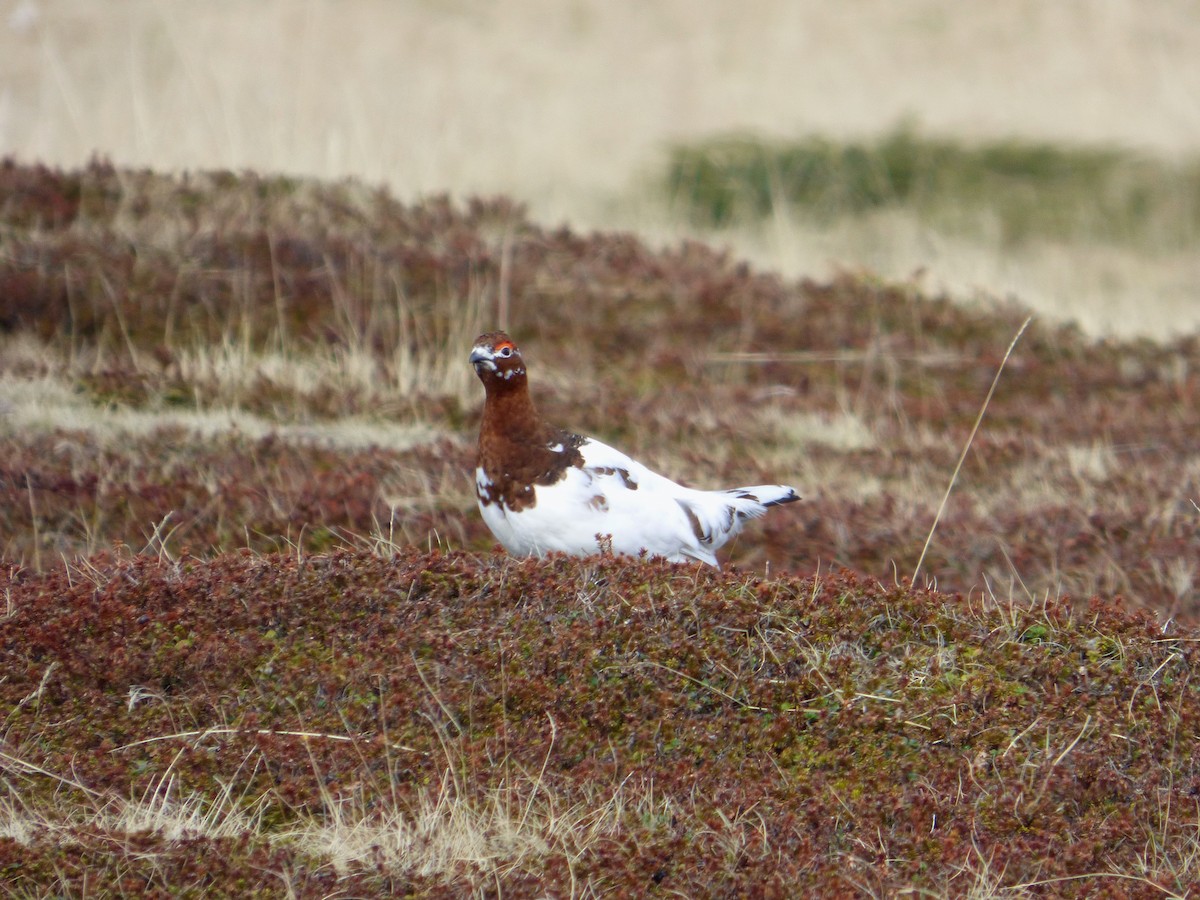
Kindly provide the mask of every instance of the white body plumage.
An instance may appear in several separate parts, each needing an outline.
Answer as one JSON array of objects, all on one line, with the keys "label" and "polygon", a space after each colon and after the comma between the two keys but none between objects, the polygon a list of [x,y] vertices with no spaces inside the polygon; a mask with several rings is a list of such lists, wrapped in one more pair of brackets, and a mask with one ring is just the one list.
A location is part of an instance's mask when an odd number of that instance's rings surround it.
[{"label": "white body plumage", "polygon": [[[566,467],[563,479],[549,485],[534,485],[535,503],[514,512],[501,503],[479,503],[482,517],[499,542],[513,555],[544,555],[552,551],[586,556],[607,549],[622,555],[660,557],[672,562],[699,561],[718,567],[715,551],[737,535],[746,521],[762,516],[769,507],[798,499],[794,489],[781,485],[765,485],[727,490],[705,491],[686,488],[656,473],[616,449],[593,439],[586,439],[578,446],[584,465]],[[477,489],[484,495],[490,485],[483,468],[476,469]]]}]

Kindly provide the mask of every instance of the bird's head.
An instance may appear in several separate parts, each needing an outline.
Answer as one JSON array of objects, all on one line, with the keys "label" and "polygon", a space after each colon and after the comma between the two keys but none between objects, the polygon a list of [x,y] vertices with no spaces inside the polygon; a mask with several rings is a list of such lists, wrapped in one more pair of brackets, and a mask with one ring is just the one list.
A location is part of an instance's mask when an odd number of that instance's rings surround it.
[{"label": "bird's head", "polygon": [[474,343],[469,361],[484,384],[514,383],[518,380],[523,379],[526,373],[520,351],[509,335],[503,332],[492,332],[480,336]]}]

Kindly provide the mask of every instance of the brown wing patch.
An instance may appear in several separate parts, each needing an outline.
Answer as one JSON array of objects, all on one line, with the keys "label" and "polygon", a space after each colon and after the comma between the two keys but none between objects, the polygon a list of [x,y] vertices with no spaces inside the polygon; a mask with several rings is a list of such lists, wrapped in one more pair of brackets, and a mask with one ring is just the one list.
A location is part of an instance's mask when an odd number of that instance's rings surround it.
[{"label": "brown wing patch", "polygon": [[619,477],[624,487],[630,490],[637,490],[639,486],[637,482],[633,479],[629,471],[622,467],[595,466],[589,468],[589,471],[601,476],[611,476],[615,475]]},{"label": "brown wing patch", "polygon": [[698,516],[691,506],[683,501],[678,500],[676,501],[685,514],[687,518],[692,531],[697,540],[702,544],[711,544],[712,539],[712,535],[705,530]]}]

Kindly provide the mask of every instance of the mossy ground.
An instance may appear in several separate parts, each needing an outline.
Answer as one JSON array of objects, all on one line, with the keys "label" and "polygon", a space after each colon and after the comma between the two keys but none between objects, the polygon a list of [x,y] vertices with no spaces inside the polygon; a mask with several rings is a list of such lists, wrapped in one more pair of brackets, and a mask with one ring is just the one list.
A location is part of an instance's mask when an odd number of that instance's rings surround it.
[{"label": "mossy ground", "polygon": [[[76,892],[251,895],[699,893],[928,891],[1153,896],[1197,890],[1195,631],[1200,538],[1194,408],[1200,382],[1200,342],[1099,342],[1035,320],[1014,351],[916,581],[908,583],[951,472],[1024,310],[1005,303],[966,305],[872,278],[787,282],[694,243],[656,251],[630,236],[542,229],[506,200],[401,204],[380,190],[224,173],[168,177],[103,165],[65,173],[8,162],[0,168],[0,547],[6,571],[0,638],[6,830],[0,876],[34,896]],[[806,498],[755,523],[731,550],[726,573],[606,560],[514,562],[495,555],[471,494],[472,443],[482,397],[464,358],[474,335],[502,323],[523,341],[537,401],[555,422],[612,441],[660,470],[701,487],[787,480]]]},{"label": "mossy ground", "polygon": [[[1190,822],[1200,784],[1191,744],[1200,722],[1193,638],[1165,638],[1151,617],[1102,604],[1081,610],[1062,600],[1038,603],[926,592],[844,574],[772,579],[606,559],[536,562],[408,550],[385,558],[363,553],[222,556],[213,560],[108,557],[46,575],[12,574],[5,587],[11,611],[0,627],[4,672],[6,783],[21,808],[67,819],[0,843],[8,885],[110,883],[165,893],[281,892],[280,872],[294,872],[299,894],[488,891],[520,896],[587,888],[596,894],[891,892],[905,885],[956,894],[980,868],[978,854],[1011,885],[1089,874],[1047,892],[1083,896],[1152,896],[1196,890],[1198,871],[1144,858],[1197,852]],[[421,875],[387,854],[385,835],[439,790],[478,810],[503,796],[513,831],[577,817],[576,828],[531,850],[498,833],[487,858],[462,857]],[[130,838],[67,817],[73,807],[159,792],[168,772],[176,797],[199,797],[257,823],[240,839],[143,831]],[[375,852],[335,862],[337,844],[317,850],[311,833],[345,820],[377,830]]]}]

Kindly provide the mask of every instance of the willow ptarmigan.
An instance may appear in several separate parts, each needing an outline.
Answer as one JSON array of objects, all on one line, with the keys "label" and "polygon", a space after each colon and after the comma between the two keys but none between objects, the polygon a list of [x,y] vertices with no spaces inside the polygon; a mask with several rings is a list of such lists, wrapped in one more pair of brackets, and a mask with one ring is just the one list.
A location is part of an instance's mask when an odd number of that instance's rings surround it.
[{"label": "willow ptarmigan", "polygon": [[482,517],[500,543],[512,554],[541,556],[552,551],[581,556],[594,554],[606,548],[620,555],[660,557],[673,562],[696,560],[718,567],[715,551],[739,533],[745,521],[762,516],[768,508],[800,499],[793,488],[779,484],[711,491],[688,489],[654,472],[619,451],[596,440],[556,428],[541,418],[530,397],[525,365],[519,350],[507,333],[493,332],[477,338],[469,360],[487,391],[478,446],[476,489]]}]

